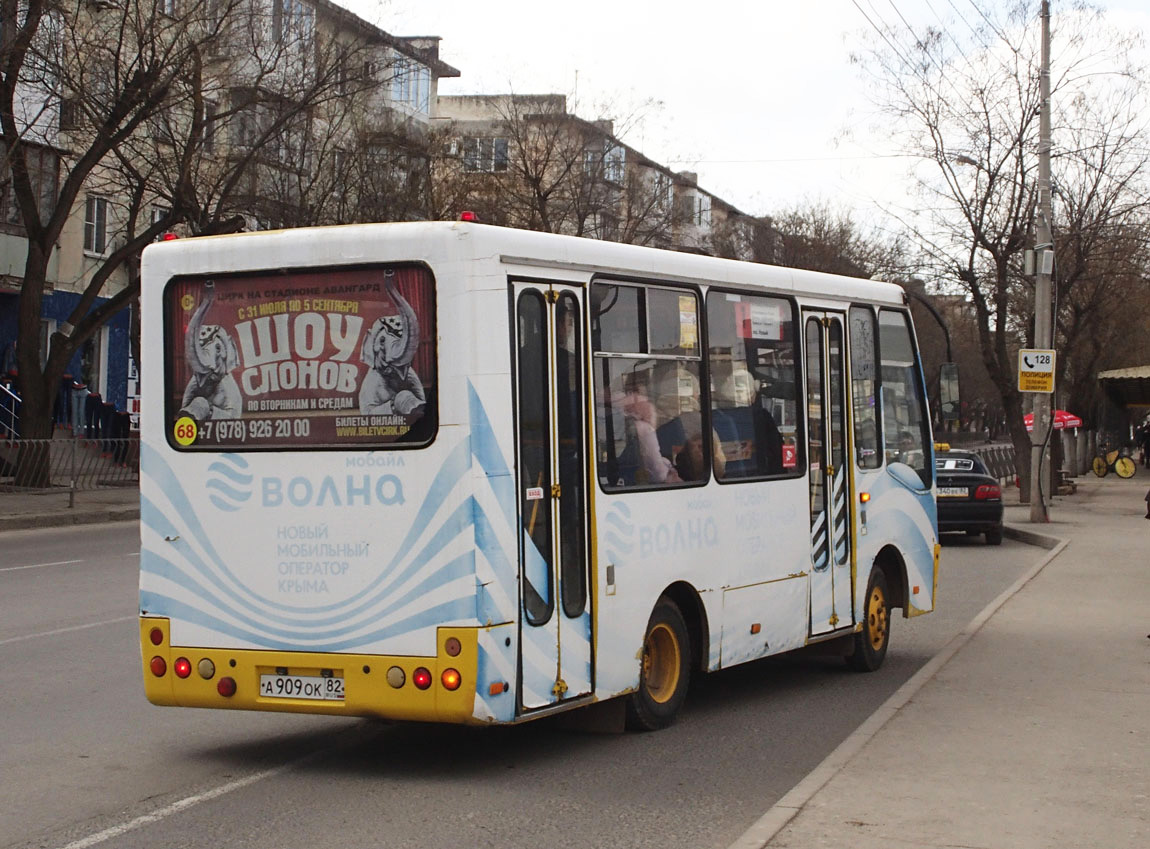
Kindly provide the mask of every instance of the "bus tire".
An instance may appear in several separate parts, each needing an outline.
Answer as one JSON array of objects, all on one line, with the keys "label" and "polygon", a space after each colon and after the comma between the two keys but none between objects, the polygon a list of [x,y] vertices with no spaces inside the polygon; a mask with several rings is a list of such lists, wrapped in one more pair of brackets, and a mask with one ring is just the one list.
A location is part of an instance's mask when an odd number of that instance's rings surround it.
[{"label": "bus tire", "polygon": [[687,628],[677,604],[663,596],[655,606],[647,626],[642,650],[639,688],[627,698],[627,727],[633,730],[653,731],[670,725],[684,700],[689,686],[691,649]]},{"label": "bus tire", "polygon": [[862,630],[854,634],[854,650],[847,660],[849,666],[854,670],[860,672],[871,672],[879,669],[884,661],[889,643],[890,611],[890,596],[884,572],[878,568],[873,567],[864,600]]}]

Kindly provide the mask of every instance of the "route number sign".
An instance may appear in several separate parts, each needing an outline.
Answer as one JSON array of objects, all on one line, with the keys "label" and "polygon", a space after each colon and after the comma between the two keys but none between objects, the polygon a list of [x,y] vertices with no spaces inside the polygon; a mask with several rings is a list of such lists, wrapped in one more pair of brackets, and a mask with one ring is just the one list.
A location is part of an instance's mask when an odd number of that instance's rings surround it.
[{"label": "route number sign", "polygon": [[1018,388],[1020,392],[1044,393],[1048,394],[1054,392],[1054,375],[1056,359],[1056,351],[1047,349],[1021,349],[1019,353]]}]

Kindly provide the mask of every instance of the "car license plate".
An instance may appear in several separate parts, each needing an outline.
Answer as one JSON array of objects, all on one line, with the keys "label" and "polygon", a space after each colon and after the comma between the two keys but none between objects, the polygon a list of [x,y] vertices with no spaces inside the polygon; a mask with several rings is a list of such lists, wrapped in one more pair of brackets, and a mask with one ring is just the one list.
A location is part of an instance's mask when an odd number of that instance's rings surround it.
[{"label": "car license plate", "polygon": [[968,487],[939,487],[938,492],[939,497],[967,497],[969,493]]},{"label": "car license plate", "polygon": [[307,676],[268,674],[260,674],[260,693],[261,697],[315,700],[344,700],[344,678],[335,676]]}]

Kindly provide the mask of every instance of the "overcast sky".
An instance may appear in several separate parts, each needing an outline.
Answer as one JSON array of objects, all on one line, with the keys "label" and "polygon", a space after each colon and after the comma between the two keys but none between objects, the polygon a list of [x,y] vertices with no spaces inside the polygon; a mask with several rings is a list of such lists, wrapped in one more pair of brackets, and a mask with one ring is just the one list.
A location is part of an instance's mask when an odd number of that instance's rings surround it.
[{"label": "overcast sky", "polygon": [[[905,170],[907,161],[892,156],[875,128],[860,76],[849,60],[869,25],[860,8],[873,19],[898,24],[900,16],[915,26],[961,15],[976,20],[973,0],[742,0],[631,2],[627,0],[584,0],[571,4],[521,0],[335,0],[394,35],[440,35],[440,58],[461,71],[460,78],[440,81],[440,94],[502,93],[574,93],[579,115],[586,118],[625,116],[648,98],[662,103],[637,129],[623,134],[626,142],[673,169],[696,171],[701,186],[751,214],[773,214],[807,200],[825,199],[854,211],[861,221],[874,220],[875,201],[889,201]],[[1103,0],[1114,17],[1150,35],[1150,0]],[[1070,0],[1053,0],[1053,15]]]}]

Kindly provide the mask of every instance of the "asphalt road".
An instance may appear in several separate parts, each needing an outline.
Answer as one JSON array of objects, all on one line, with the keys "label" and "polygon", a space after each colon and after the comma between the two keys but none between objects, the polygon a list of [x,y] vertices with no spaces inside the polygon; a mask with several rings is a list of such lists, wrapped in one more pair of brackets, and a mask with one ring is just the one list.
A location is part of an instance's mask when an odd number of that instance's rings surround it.
[{"label": "asphalt road", "polygon": [[[601,735],[563,729],[551,720],[511,728],[473,729],[236,712],[169,709],[148,705],[142,694],[136,621],[137,530],[134,522],[83,528],[0,534],[0,847],[253,847],[315,849],[322,847],[725,847],[802,778],[1002,591],[1039,558],[1041,550],[1009,541],[996,548],[962,537],[944,540],[938,612],[912,620],[894,619],[886,665],[875,675],[850,674],[839,659],[797,658],[762,661],[703,678],[674,727],[652,734]],[[874,766],[876,778],[899,767],[897,750]]]}]

